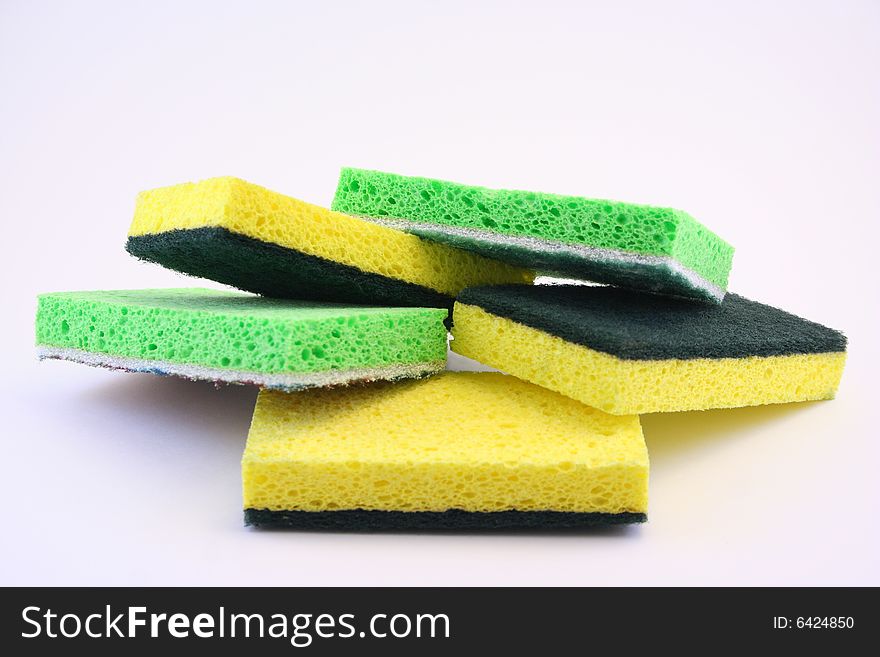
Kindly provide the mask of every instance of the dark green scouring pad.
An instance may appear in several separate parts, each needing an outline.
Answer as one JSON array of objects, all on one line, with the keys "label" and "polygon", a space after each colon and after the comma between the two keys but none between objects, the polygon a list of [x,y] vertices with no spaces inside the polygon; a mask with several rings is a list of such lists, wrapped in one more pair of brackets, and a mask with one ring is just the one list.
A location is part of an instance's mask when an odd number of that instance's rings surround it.
[{"label": "dark green scouring pad", "polygon": [[724,297],[734,249],[684,211],[670,208],[525,191],[491,189],[439,180],[344,167],[331,208],[417,235],[512,264],[532,268],[540,273],[607,283],[652,292],[698,299],[719,303]]},{"label": "dark green scouring pad", "polygon": [[218,227],[205,227],[129,237],[126,247],[129,253],[141,259],[159,263],[168,268],[213,280],[270,297],[316,300],[343,299],[350,303],[395,305],[405,298],[411,306],[451,308],[453,299],[427,287],[360,270],[354,267],[246,236]]},{"label": "dark green scouring pad", "polygon": [[453,509],[439,512],[409,512],[376,510],[306,511],[277,511],[262,509],[245,509],[245,525],[266,528],[312,529],[346,531],[446,531],[455,530],[474,531],[497,530],[575,530],[589,527],[641,523],[646,521],[647,515],[643,513],[624,512],[620,513],[586,513],[547,511],[517,511],[471,512]]},{"label": "dark green scouring pad", "polygon": [[839,332],[776,308],[730,293],[720,305],[703,304],[683,299],[672,299],[611,287],[563,285],[536,286],[487,286],[465,290],[457,297],[460,303],[480,307],[489,312],[559,337],[567,341],[629,360],[647,360],[746,357],[845,351],[847,338]]},{"label": "dark green scouring pad", "polygon": [[269,297],[394,306],[450,308],[456,294],[467,286],[532,281],[532,273],[464,251],[425,240],[295,199],[228,176],[152,190],[139,194],[126,248],[134,256],[184,273],[207,278]]}]

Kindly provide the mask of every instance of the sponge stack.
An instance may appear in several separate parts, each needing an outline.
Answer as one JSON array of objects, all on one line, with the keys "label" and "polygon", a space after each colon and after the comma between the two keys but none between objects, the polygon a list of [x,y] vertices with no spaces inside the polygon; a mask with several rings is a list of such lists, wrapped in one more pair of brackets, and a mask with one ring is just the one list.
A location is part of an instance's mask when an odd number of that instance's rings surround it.
[{"label": "sponge stack", "polygon": [[[125,248],[135,257],[261,295],[194,288],[68,292],[39,295],[36,323],[38,356],[97,366],[220,382],[254,384],[260,388],[242,461],[243,518],[250,526],[345,530],[445,530],[570,529],[644,522],[647,514],[649,461],[638,414],[827,399],[835,395],[846,360],[847,339],[839,332],[726,291],[734,248],[686,213],[669,208],[521,191],[498,190],[358,169],[343,169],[330,210],[231,177],[216,178],[143,192],[138,198]],[[445,372],[449,326],[454,351],[502,371],[493,373]],[[535,272],[582,280],[580,285],[534,285]]]}]

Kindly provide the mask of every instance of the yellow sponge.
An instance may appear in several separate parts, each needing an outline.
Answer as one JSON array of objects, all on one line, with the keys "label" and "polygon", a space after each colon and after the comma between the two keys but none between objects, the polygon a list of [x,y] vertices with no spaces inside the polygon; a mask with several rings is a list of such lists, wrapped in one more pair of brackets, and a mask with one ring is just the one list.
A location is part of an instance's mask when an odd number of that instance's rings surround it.
[{"label": "yellow sponge", "polygon": [[561,393],[614,415],[732,407],[833,398],[846,361],[846,338],[838,332],[771,307],[729,293],[720,306],[670,299],[605,287],[573,286],[502,286],[465,290],[455,305],[452,350],[523,379]]},{"label": "yellow sponge", "polygon": [[447,307],[460,290],[471,285],[532,281],[530,272],[444,245],[428,242],[414,236],[319,207],[228,176],[146,191],[139,194],[126,248],[133,255],[179,271],[211,279],[268,296],[393,305]]},{"label": "yellow sponge", "polygon": [[357,388],[320,390],[291,394],[262,391],[259,396],[242,464],[245,519],[253,525],[360,528],[417,527],[421,528],[568,527],[605,522],[634,522],[644,520],[647,502],[648,458],[637,416],[615,417],[540,387],[497,373],[447,372],[425,380]]}]

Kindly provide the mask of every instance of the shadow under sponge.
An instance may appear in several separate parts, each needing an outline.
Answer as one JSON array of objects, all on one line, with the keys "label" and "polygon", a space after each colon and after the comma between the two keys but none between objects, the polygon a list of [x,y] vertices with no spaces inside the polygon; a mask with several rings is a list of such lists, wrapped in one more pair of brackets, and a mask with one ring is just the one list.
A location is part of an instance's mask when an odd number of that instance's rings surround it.
[{"label": "shadow under sponge", "polygon": [[441,370],[445,366],[447,334],[443,323],[447,311],[433,308],[384,308],[269,299],[239,292],[188,288],[178,289],[134,290],[53,293],[39,295],[36,325],[38,357],[69,360],[95,366],[231,383],[244,383],[289,390],[375,380],[419,377]]},{"label": "shadow under sponge", "polygon": [[624,414],[721,408],[833,398],[839,383],[846,359],[846,337],[839,332],[780,310],[730,293],[720,305],[655,296],[611,287],[567,285],[512,286],[478,287],[463,291],[454,307],[451,349],[458,353],[613,414]]},{"label": "shadow under sponge", "polygon": [[644,521],[647,506],[648,456],[637,416],[614,417],[548,390],[499,373],[445,372],[422,380],[333,390],[315,390],[289,395],[262,390],[258,399],[242,463],[245,521],[253,525],[340,529],[467,529],[568,528]]}]

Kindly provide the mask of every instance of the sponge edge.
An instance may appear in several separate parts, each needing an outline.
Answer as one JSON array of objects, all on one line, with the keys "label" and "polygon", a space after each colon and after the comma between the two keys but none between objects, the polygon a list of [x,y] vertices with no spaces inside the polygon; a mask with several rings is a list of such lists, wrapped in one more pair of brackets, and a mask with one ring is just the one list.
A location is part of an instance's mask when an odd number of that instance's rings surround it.
[{"label": "sponge edge", "polygon": [[544,274],[591,280],[663,294],[720,302],[724,297],[734,249],[685,212],[676,209],[570,196],[479,187],[439,180],[344,167],[341,172],[332,208],[384,225],[519,266],[528,267]]},{"label": "sponge edge", "polygon": [[286,374],[271,374],[242,370],[218,368],[156,360],[129,358],[74,349],[47,347],[38,347],[37,355],[40,360],[51,359],[68,361],[113,370],[171,376],[194,381],[211,381],[219,383],[250,385],[291,392],[318,387],[330,387],[372,382],[382,380],[393,381],[410,378],[420,378],[442,371],[445,367],[444,361],[390,365],[386,367],[356,368],[347,370]]},{"label": "sponge edge", "polygon": [[[664,318],[652,314],[649,328],[634,319],[619,318],[616,327],[611,319],[573,311],[571,306],[561,305],[555,315],[549,309],[530,306],[530,300],[515,290],[477,290],[461,295],[471,303],[456,302],[451,350],[615,415],[722,408],[834,398],[845,363],[845,339],[837,332],[729,294],[730,303],[742,302],[743,308],[754,310],[752,337],[732,334],[737,330],[734,317],[726,336],[688,314],[692,327],[676,329],[672,337],[663,334]],[[780,316],[788,316],[787,326],[778,336],[773,333],[785,319]],[[610,305],[611,299],[602,297],[600,301]],[[534,313],[534,326],[526,324]],[[613,305],[602,307],[609,312]]]},{"label": "sponge edge", "polygon": [[624,512],[618,513],[590,513],[547,511],[522,511],[471,512],[453,509],[440,512],[409,512],[374,510],[308,511],[274,511],[263,509],[244,509],[245,525],[261,528],[279,528],[340,531],[405,531],[438,532],[446,531],[565,530],[577,530],[597,526],[621,525],[641,523],[648,519],[645,513]]},{"label": "sponge edge", "polygon": [[518,266],[527,267],[548,276],[574,277],[658,294],[696,299],[721,304],[726,294],[725,288],[700,275],[697,271],[683,265],[672,256],[643,254],[616,249],[604,248],[524,236],[514,236],[481,229],[450,226],[400,219],[388,219],[357,215],[362,219],[466,250]]},{"label": "sponge edge", "polygon": [[[249,524],[362,529],[566,527],[643,521],[647,502],[647,454],[637,416],[613,417],[546,390],[496,373],[445,372],[424,380],[337,390],[313,390],[289,396],[265,390],[259,395],[242,463],[245,516]],[[449,425],[449,414],[455,414],[459,421]]]},{"label": "sponge edge", "polygon": [[267,296],[392,305],[448,307],[459,290],[475,284],[528,283],[534,278],[530,272],[445,245],[428,242],[411,235],[316,206],[234,178],[219,178],[152,190],[139,194],[126,248],[132,255],[182,272],[211,279]]},{"label": "sponge edge", "polygon": [[350,307],[333,304],[272,300],[235,292],[225,292],[194,288],[184,289],[71,292],[46,294],[39,296],[36,325],[38,356],[115,369],[229,383],[245,383],[286,390],[341,385],[357,382],[425,376],[445,367],[447,334],[442,322],[446,314],[442,309]]}]

